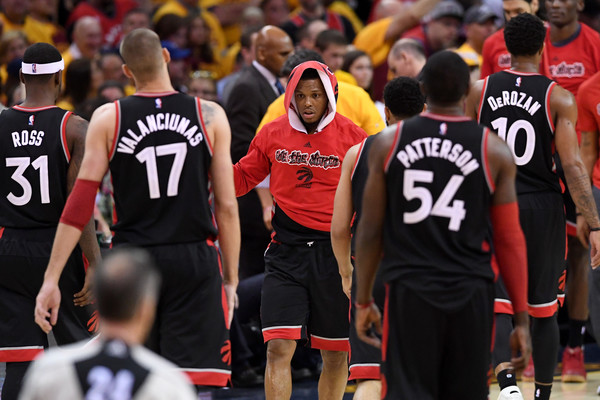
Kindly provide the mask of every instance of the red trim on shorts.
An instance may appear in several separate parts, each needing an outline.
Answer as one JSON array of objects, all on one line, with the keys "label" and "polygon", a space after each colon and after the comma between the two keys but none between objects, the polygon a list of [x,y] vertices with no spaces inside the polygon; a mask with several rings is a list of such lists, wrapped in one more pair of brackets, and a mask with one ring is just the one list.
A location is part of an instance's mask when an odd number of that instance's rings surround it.
[{"label": "red trim on shorts", "polygon": [[207,132],[202,115],[201,108],[201,102],[200,98],[196,98],[197,110],[198,117],[201,124],[202,129],[204,138],[206,141],[209,152],[212,158],[213,154],[213,147],[208,136]]},{"label": "red trim on shorts", "polygon": [[577,237],[577,229],[576,224],[570,221],[567,221],[566,226],[566,232],[568,236],[570,236]]},{"label": "red trim on shorts", "polygon": [[225,387],[229,385],[231,380],[231,372],[226,370],[207,369],[203,370],[187,369],[180,369],[190,380],[194,385],[206,386],[210,386]]},{"label": "red trim on shorts", "polygon": [[564,305],[565,298],[565,294],[559,294],[558,296],[557,294],[557,299],[559,306],[559,307],[563,307]]},{"label": "red trim on shorts", "polygon": [[298,340],[302,338],[301,337],[302,326],[295,327],[281,327],[263,328],[262,332],[264,340],[264,344],[271,340],[276,339]]},{"label": "red trim on shorts", "polygon": [[392,158],[393,153],[394,154],[399,142],[400,138],[400,132],[404,122],[402,121],[401,121],[397,124],[397,128],[395,134],[394,140],[389,152],[385,159],[384,166],[384,172],[387,172],[390,163]]},{"label": "red trim on shorts", "polygon": [[[223,283],[221,285],[221,297],[222,307],[224,314],[224,319],[226,327],[229,331],[230,327],[228,318],[229,314],[228,303],[226,294]],[[212,240],[208,239],[207,238],[206,242],[209,247],[213,247],[217,253],[218,265],[221,276],[223,276],[223,271],[222,264],[221,255],[218,249]]]},{"label": "red trim on shorts", "polygon": [[[120,105],[118,100],[114,102],[116,111],[115,120],[115,130],[114,134],[113,141],[108,157],[109,162],[110,161],[114,155],[116,147],[117,142],[119,138],[120,122]],[[112,184],[112,179],[111,182]]]},{"label": "red trim on shorts", "polygon": [[69,119],[73,113],[69,111],[67,111],[63,117],[63,119],[61,122],[61,142],[65,155],[67,162],[70,162],[71,158],[71,155],[69,150],[68,145],[66,134],[66,129],[67,123]]},{"label": "red trim on shorts", "polygon": [[514,315],[514,311],[512,305],[512,304],[509,300],[499,299],[495,299],[494,304],[494,313],[497,314],[503,314]]},{"label": "red trim on shorts", "polygon": [[24,346],[22,347],[14,347],[0,348],[0,362],[22,362],[33,361],[40,354],[44,352],[43,346]]},{"label": "red trim on shorts", "polygon": [[350,348],[349,338],[336,338],[334,339],[321,337],[313,335],[310,335],[311,348],[324,350],[335,351],[340,351],[349,352]]},{"label": "red trim on shorts", "polygon": [[383,399],[387,397],[387,381],[385,376],[382,372],[381,377],[381,399]]},{"label": "red trim on shorts", "polygon": [[528,312],[530,316],[537,318],[545,318],[552,317],[558,310],[558,300],[556,300],[544,305],[539,305],[533,306],[530,304],[528,304]]},{"label": "red trim on shorts", "polygon": [[4,227],[0,227],[0,239],[3,235],[4,231]]},{"label": "red trim on shorts", "polygon": [[[383,329],[382,346],[381,348],[382,352],[381,357],[382,355],[382,362],[386,361],[387,348],[389,332],[389,317],[388,319],[389,313],[389,284],[385,283],[385,291],[386,291],[384,307],[383,324]],[[383,395],[383,390],[382,393]]]},{"label": "red trim on shorts", "polygon": [[381,380],[380,364],[356,364],[349,367],[350,375],[348,380]]},{"label": "red trim on shorts", "polygon": [[489,76],[484,79],[484,81],[482,91],[480,97],[479,105],[478,109],[477,118],[477,122],[480,122],[482,109],[483,107],[484,100],[485,94],[487,90]]}]

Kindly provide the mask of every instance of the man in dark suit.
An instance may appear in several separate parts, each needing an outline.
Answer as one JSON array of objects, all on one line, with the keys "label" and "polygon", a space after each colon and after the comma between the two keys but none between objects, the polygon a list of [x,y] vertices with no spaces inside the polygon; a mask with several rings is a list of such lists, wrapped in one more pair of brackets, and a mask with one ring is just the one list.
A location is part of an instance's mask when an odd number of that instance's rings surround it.
[{"label": "man in dark suit", "polygon": [[[275,100],[285,90],[278,79],[283,64],[288,55],[293,52],[293,44],[289,36],[282,29],[272,26],[266,26],[257,33],[255,45],[255,59],[250,66],[243,70],[233,87],[225,107],[230,123],[232,132],[231,155],[234,163],[245,156],[262,118],[271,102]],[[270,240],[270,232],[265,227],[263,220],[263,210],[255,190],[238,199],[242,237],[240,260],[240,279],[264,272],[264,260],[263,255]],[[262,189],[266,196],[270,196],[268,190]]]}]

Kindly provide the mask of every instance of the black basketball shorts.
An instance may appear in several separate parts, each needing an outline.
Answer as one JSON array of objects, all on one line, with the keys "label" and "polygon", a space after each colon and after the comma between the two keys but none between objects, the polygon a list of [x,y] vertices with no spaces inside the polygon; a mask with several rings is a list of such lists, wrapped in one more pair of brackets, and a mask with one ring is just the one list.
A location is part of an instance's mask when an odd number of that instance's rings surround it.
[{"label": "black basketball shorts", "polygon": [[[567,236],[566,231],[565,213],[561,194],[555,193],[533,193],[519,196],[519,205],[520,223],[526,239],[528,266],[528,307],[530,316],[538,318],[544,318],[552,316],[558,311],[559,302],[564,296],[566,245]],[[495,312],[512,314],[512,309],[507,292],[500,278],[496,283]]]},{"label": "black basketball shorts", "polygon": [[[35,300],[42,284],[49,258],[56,229],[12,229],[6,228],[0,239],[0,362],[20,362],[31,361],[48,347],[47,336],[34,321]],[[92,306],[80,307],[73,304],[73,295],[83,288],[85,277],[85,269],[81,250],[77,246],[66,264],[59,282],[61,298],[57,324],[53,328],[53,333],[58,344],[63,345],[90,338],[93,327]]]},{"label": "black basketball shorts", "polygon": [[219,251],[212,241],[151,246],[145,247],[154,258],[162,276],[162,283],[155,322],[146,345],[151,349],[177,365],[190,379],[195,385],[208,386],[228,386],[231,376],[231,347],[227,322],[227,303],[223,285]]},{"label": "black basketball shorts", "polygon": [[[355,309],[354,305],[356,300],[356,274],[354,271],[352,286],[352,300],[350,314],[350,346],[349,369],[350,373],[349,380],[377,380],[381,379],[381,373],[380,369],[381,359],[381,349],[372,346],[363,341],[358,337],[355,326]],[[381,274],[377,274],[373,290],[373,297],[378,308],[383,314],[385,298],[385,286],[381,277]]]},{"label": "black basketball shorts", "polygon": [[343,292],[337,264],[330,241],[315,241],[300,245],[289,245],[272,241],[265,254],[265,278],[262,290],[261,313],[263,337],[265,342],[274,339],[309,340],[311,348],[336,351],[349,351],[349,301]]}]

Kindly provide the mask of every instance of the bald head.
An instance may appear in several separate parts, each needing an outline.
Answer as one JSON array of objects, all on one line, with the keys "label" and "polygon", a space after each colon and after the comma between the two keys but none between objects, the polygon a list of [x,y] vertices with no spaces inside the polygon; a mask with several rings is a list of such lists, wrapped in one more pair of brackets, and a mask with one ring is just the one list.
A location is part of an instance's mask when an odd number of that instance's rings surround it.
[{"label": "bald head", "polygon": [[149,29],[145,28],[140,28],[132,31],[126,35],[121,44],[120,51],[122,57],[125,63],[134,76],[137,81],[147,81],[153,79],[163,69],[165,69],[165,63],[162,53],[162,46],[158,35]]},{"label": "bald head", "polygon": [[280,76],[280,72],[284,62],[293,51],[293,44],[291,38],[281,28],[269,25],[262,28],[258,33],[256,39],[256,60],[263,66],[276,76]]},{"label": "bald head", "polygon": [[73,33],[73,40],[74,42],[85,58],[91,59],[98,55],[102,44],[102,28],[98,19],[90,16],[86,16],[78,19],[75,23]]}]

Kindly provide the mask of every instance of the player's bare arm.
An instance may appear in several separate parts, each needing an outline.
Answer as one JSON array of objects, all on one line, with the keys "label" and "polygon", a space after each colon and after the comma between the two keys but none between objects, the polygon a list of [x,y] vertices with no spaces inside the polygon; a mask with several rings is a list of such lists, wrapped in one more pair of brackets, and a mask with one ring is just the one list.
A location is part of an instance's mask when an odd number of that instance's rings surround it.
[{"label": "player's bare arm", "polygon": [[[598,158],[598,131],[582,131],[581,135],[580,154],[591,181],[594,166]],[[577,233],[580,241],[587,249],[589,241],[589,227],[582,215],[577,215]]]},{"label": "player's bare arm", "polygon": [[349,299],[351,298],[351,291],[353,267],[351,261],[351,223],[354,212],[351,189],[352,185],[351,181],[352,171],[361,145],[358,144],[351,147],[346,154],[343,161],[341,174],[334,200],[334,207],[331,226],[331,239],[333,251],[336,258],[344,292]]},{"label": "player's bare arm", "polygon": [[[560,157],[569,189],[578,211],[592,229],[600,228],[600,223],[595,202],[592,194],[589,175],[580,154],[575,127],[577,116],[577,108],[575,100],[572,94],[558,85],[553,91],[551,97],[551,107],[555,124],[555,141],[556,149]],[[591,255],[591,264],[594,269],[600,264],[600,231],[592,231],[590,235]]]},{"label": "player's bare arm", "polygon": [[202,115],[207,132],[206,133],[213,147],[213,155],[210,168],[211,180],[214,189],[215,201],[215,215],[219,231],[219,242],[223,263],[223,280],[229,307],[229,324],[232,320],[238,282],[238,271],[240,244],[241,240],[237,201],[235,191],[232,162],[230,154],[231,133],[227,118],[222,108],[215,103],[207,101],[201,101]]},{"label": "player's bare arm", "polygon": [[[492,177],[495,183],[495,189],[492,200],[492,220],[494,231],[494,243],[497,248],[496,256],[502,277],[515,307],[514,322],[514,328],[509,340],[512,351],[511,363],[514,369],[519,370],[524,369],[528,363],[532,348],[529,325],[529,319],[526,302],[527,294],[527,263],[524,237],[520,227],[518,213],[506,213],[506,207],[517,207],[517,197],[515,183],[517,169],[511,151],[503,140],[493,133],[489,133],[487,151]],[[521,297],[521,307],[517,304],[515,299]],[[507,226],[497,226],[504,222]],[[522,251],[515,251],[518,247]]]},{"label": "player's bare arm", "polygon": [[479,104],[483,88],[484,80],[479,80],[474,84],[472,85],[466,100],[465,115],[477,121],[478,115]]},{"label": "player's bare arm", "polygon": [[[66,135],[71,157],[67,174],[67,188],[68,194],[70,194],[76,180],[83,158],[85,146],[85,138],[88,126],[88,122],[78,116],[72,115],[67,122],[66,131]],[[74,294],[74,303],[80,306],[84,306],[91,303],[92,299],[91,290],[91,283],[94,270],[100,259],[100,252],[95,232],[94,218],[92,216],[84,229],[79,244],[85,256],[89,262],[84,285],[81,291]]]},{"label": "player's bare arm", "polygon": [[[58,226],[49,262],[40,291],[36,299],[35,316],[35,321],[47,334],[57,322],[61,295],[58,286],[58,282],[67,260],[82,235],[82,229],[61,222]],[[85,151],[77,179],[78,181],[83,180],[100,183],[108,167],[108,156],[114,137],[114,131],[116,116],[115,104],[105,104],[95,111],[89,124],[85,145]],[[90,211],[90,217],[93,210],[93,204],[88,204]],[[69,196],[66,209],[70,201],[73,196]]]},{"label": "player's bare arm", "polygon": [[356,319],[356,328],[358,336],[364,341],[376,347],[381,345],[380,340],[373,335],[369,335],[369,330],[373,324],[381,334],[381,314],[372,300],[372,292],[375,278],[381,257],[383,245],[382,240],[382,233],[387,199],[384,167],[384,162],[390,151],[395,137],[395,131],[389,131],[381,133],[375,138],[368,155],[369,174],[364,188],[363,203],[370,205],[361,209],[361,218],[357,229],[356,248],[356,264],[357,294]]}]

